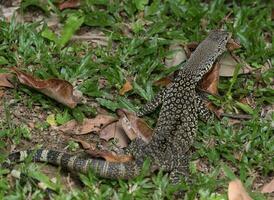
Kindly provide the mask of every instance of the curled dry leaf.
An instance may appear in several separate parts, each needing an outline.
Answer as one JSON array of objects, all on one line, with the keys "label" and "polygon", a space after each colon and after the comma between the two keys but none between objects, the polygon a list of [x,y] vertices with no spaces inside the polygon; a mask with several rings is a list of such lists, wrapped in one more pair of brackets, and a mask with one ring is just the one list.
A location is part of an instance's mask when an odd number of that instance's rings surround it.
[{"label": "curled dry leaf", "polygon": [[57,79],[53,79],[43,80],[35,78],[34,77],[19,70],[15,67],[12,67],[10,70],[14,72],[17,76],[18,79],[20,83],[28,86],[39,91],[40,92],[65,105],[71,108],[74,108],[80,100],[78,99],[80,98],[73,95],[74,92],[73,87],[68,81]]},{"label": "curled dry leaf", "polygon": [[120,90],[119,93],[120,95],[124,95],[126,93],[132,90],[133,88],[130,82],[130,81],[127,80],[126,82]]},{"label": "curled dry leaf", "polygon": [[219,75],[220,65],[217,61],[213,66],[211,70],[205,75],[201,81],[200,86],[202,90],[206,90],[208,92],[212,94],[218,94],[218,89]]},{"label": "curled dry leaf", "polygon": [[141,137],[145,142],[149,142],[151,139],[153,131],[146,123],[145,121],[137,117],[135,113],[130,112],[124,109],[119,109],[117,110],[117,114],[120,118],[119,121],[120,121],[124,131],[130,139],[131,140],[135,139],[137,137]]},{"label": "curled dry leaf", "polygon": [[235,50],[241,48],[241,46],[238,42],[231,38],[230,38],[227,43],[226,47],[230,52]]},{"label": "curled dry leaf", "polygon": [[129,140],[127,136],[124,131],[122,126],[120,120],[116,122],[114,122],[104,127],[100,132],[100,138],[105,140],[107,141],[111,139],[116,139],[117,141],[117,145],[122,148],[127,147],[129,143]]},{"label": "curled dry leaf", "polygon": [[271,180],[272,181],[264,185],[261,191],[263,193],[273,193],[274,191],[274,178]]},{"label": "curled dry leaf", "polygon": [[79,135],[86,134],[92,132],[99,132],[103,127],[112,122],[115,121],[115,118],[109,115],[100,115],[100,114],[95,117],[96,118],[88,119],[84,119],[82,124],[78,123],[77,122],[76,120],[72,120],[63,125],[57,128],[59,130],[65,133]]},{"label": "curled dry leaf", "polygon": [[93,157],[97,157],[104,158],[106,161],[111,162],[128,162],[134,159],[133,158],[131,155],[120,155],[110,151],[100,150],[87,150],[85,151]]},{"label": "curled dry leaf", "polygon": [[165,63],[166,67],[170,67],[175,66],[181,63],[187,59],[186,53],[184,49],[181,45],[175,44],[174,44],[169,47],[170,52],[171,51],[174,51],[174,53],[169,57],[165,59]]},{"label": "curled dry leaf", "polygon": [[0,87],[4,87],[13,88],[15,87],[9,82],[9,78],[10,80],[13,76],[12,74],[6,73],[0,73]]},{"label": "curled dry leaf", "polygon": [[238,180],[231,181],[229,184],[228,191],[228,199],[231,200],[252,200],[251,198],[246,191],[240,180],[236,179]]},{"label": "curled dry leaf", "polygon": [[83,140],[72,137],[71,139],[76,142],[80,143],[85,150],[95,150],[96,148],[96,144],[94,143],[89,143]]}]

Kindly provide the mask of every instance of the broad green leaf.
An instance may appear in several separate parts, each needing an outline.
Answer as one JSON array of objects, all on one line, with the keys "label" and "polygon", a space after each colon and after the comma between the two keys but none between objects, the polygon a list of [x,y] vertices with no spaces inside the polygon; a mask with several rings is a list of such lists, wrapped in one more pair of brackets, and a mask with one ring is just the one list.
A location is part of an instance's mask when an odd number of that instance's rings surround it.
[{"label": "broad green leaf", "polygon": [[254,112],[254,111],[249,105],[241,103],[241,102],[236,101],[236,105],[241,109],[247,113],[252,115]]},{"label": "broad green leaf", "polygon": [[114,101],[109,100],[101,98],[96,98],[96,99],[99,103],[101,105],[107,108],[112,111],[114,111],[119,108],[120,108],[120,107],[119,103],[118,103]]},{"label": "broad green leaf", "polygon": [[236,176],[233,172],[228,166],[226,166],[228,165],[222,164],[222,168],[225,174],[230,180],[234,180],[238,178]]},{"label": "broad green leaf", "polygon": [[23,0],[20,5],[20,8],[24,10],[30,6],[35,6],[39,8],[44,11],[47,15],[49,14],[48,3],[47,1],[43,0]]},{"label": "broad green leaf", "polygon": [[4,65],[9,63],[7,59],[5,57],[1,56],[0,57],[0,65]]},{"label": "broad green leaf", "polygon": [[41,35],[43,35],[41,36],[47,39],[56,43],[57,43],[58,39],[57,35],[51,30],[47,27],[42,31]]},{"label": "broad green leaf", "polygon": [[135,5],[138,10],[144,10],[145,5],[147,5],[149,1],[147,0],[134,0]]},{"label": "broad green leaf", "polygon": [[94,12],[85,13],[85,16],[84,23],[89,26],[95,26],[104,27],[113,25],[115,22],[114,18],[110,15],[105,12],[101,11],[92,11]]},{"label": "broad green leaf", "polygon": [[61,33],[60,39],[58,41],[58,46],[62,48],[71,38],[73,35],[80,27],[84,21],[84,17],[78,14],[74,14],[76,13],[72,14],[71,14],[66,21],[63,29]]}]

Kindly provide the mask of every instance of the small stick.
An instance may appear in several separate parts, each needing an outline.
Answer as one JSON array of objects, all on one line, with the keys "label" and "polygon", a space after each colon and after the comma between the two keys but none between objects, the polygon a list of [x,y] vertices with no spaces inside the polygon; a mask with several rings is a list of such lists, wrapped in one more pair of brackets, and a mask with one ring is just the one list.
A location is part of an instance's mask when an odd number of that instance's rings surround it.
[{"label": "small stick", "polygon": [[221,113],[220,116],[223,117],[227,117],[235,119],[240,119],[247,120],[252,119],[252,116],[250,115],[239,114],[237,115],[238,114],[234,115],[236,114]]}]

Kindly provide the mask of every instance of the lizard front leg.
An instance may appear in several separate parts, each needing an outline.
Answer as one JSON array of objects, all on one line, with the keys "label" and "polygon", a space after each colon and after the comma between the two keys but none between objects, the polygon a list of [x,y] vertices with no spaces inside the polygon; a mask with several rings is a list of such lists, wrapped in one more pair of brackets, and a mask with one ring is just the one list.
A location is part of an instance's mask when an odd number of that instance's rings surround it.
[{"label": "lizard front leg", "polygon": [[197,108],[196,106],[198,117],[199,119],[205,122],[209,122],[210,120],[214,119],[214,115],[215,116],[213,112],[207,108],[202,98],[198,93],[196,96],[196,104]]},{"label": "lizard front leg", "polygon": [[141,108],[137,113],[137,116],[141,117],[154,111],[158,106],[162,104],[164,98],[165,90],[166,89],[163,89],[152,99],[153,100],[147,103],[143,106]]}]

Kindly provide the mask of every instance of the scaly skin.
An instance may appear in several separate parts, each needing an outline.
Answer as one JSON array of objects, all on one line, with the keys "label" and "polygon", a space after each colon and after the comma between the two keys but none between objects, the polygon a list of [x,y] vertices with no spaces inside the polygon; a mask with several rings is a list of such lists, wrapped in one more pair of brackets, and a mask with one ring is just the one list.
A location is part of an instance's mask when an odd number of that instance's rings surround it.
[{"label": "scaly skin", "polygon": [[[149,159],[152,163],[151,170],[160,169],[166,172],[170,172],[170,178],[173,183],[178,183],[180,176],[188,176],[188,159],[190,155],[189,149],[192,145],[196,135],[198,118],[208,121],[211,115],[196,92],[196,88],[203,75],[208,72],[218,57],[226,50],[226,45],[230,35],[226,32],[218,30],[211,32],[207,38],[198,46],[185,65],[179,72],[174,81],[170,84],[162,91],[150,102],[143,107],[136,115],[142,116],[151,112],[161,105],[160,114],[151,141],[147,143],[138,138],[132,141],[126,151],[134,156],[135,161],[120,164],[94,159],[85,159],[51,150],[39,150],[34,154],[33,161],[46,162],[74,171],[86,173],[90,169],[94,170],[98,175],[107,178],[116,178],[127,179],[132,178],[138,175],[145,159]],[[22,161],[23,158],[33,151],[12,153],[6,163]]]}]

